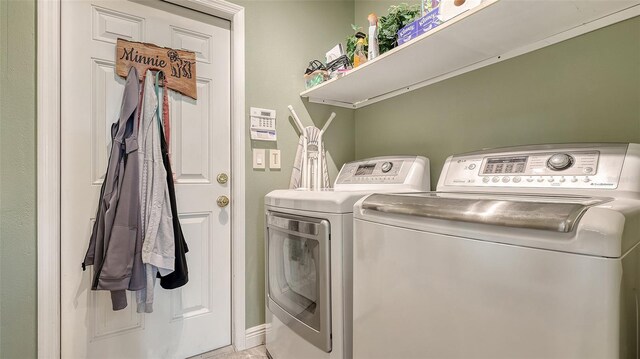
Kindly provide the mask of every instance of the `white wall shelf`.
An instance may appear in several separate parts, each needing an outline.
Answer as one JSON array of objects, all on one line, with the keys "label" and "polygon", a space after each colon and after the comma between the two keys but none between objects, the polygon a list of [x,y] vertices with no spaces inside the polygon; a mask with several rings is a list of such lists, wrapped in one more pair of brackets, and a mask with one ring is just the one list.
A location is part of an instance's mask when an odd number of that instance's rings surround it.
[{"label": "white wall shelf", "polygon": [[480,68],[539,49],[618,22],[640,15],[640,0],[490,0],[477,7],[347,73],[342,77],[330,80],[300,94],[312,102],[356,109]]}]

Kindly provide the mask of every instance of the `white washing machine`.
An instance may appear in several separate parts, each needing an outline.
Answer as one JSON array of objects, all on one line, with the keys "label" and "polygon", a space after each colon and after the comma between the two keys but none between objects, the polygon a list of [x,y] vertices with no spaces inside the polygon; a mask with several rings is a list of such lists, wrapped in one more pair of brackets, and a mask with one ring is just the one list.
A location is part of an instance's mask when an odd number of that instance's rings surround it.
[{"label": "white washing machine", "polygon": [[348,163],[343,166],[335,182],[334,190],[321,191],[277,190],[265,196],[266,216],[265,250],[266,254],[266,347],[270,357],[277,359],[351,358],[351,293],[352,215],[354,203],[363,196],[375,192],[404,192],[429,190],[430,183],[428,158],[416,156],[380,157]]},{"label": "white washing machine", "polygon": [[569,144],[519,147],[476,152],[449,157],[444,166],[435,192],[403,195],[375,194],[359,200],[354,210],[353,317],[353,358],[638,358],[638,319],[640,274],[640,144]]}]

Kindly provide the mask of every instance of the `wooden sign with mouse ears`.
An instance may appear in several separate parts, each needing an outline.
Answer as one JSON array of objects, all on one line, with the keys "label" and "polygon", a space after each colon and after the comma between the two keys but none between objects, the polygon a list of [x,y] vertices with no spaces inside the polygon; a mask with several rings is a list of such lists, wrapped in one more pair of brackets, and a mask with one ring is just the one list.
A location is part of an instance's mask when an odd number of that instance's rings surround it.
[{"label": "wooden sign with mouse ears", "polygon": [[165,78],[165,85],[169,88],[197,100],[196,73],[196,56],[194,52],[161,47],[152,44],[139,42],[134,42],[118,38],[116,46],[116,72],[119,76],[126,77],[131,66],[136,66],[142,81],[147,70],[160,70],[164,72]]}]

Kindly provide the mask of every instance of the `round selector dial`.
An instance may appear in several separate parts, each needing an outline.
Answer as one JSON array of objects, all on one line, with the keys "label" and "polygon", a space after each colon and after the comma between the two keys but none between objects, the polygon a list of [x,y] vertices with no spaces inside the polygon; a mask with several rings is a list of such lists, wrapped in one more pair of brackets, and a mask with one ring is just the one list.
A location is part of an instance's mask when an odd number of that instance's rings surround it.
[{"label": "round selector dial", "polygon": [[573,157],[568,154],[562,153],[558,153],[553,155],[548,159],[547,163],[547,167],[553,170],[560,171],[568,168],[572,166],[574,162]]},{"label": "round selector dial", "polygon": [[393,163],[391,162],[384,162],[381,167],[382,172],[385,173],[389,172],[392,168],[393,167]]}]

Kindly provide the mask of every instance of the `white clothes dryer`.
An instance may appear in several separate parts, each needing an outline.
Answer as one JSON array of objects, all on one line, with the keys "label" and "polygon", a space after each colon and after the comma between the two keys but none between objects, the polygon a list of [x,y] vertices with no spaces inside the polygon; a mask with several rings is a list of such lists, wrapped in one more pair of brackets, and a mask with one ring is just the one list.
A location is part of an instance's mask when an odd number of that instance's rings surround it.
[{"label": "white clothes dryer", "polygon": [[278,190],[270,192],[265,198],[266,216],[265,250],[266,260],[266,347],[269,355],[274,359],[351,358],[352,234],[352,215],[354,202],[370,193],[429,191],[430,182],[429,163],[428,158],[417,156],[401,156],[397,157],[379,157],[348,163],[343,166],[335,182],[333,190],[314,191],[296,190]]},{"label": "white clothes dryer", "polygon": [[436,192],[413,194],[373,194],[358,202],[354,209],[353,326],[353,354],[358,358],[638,358],[640,270],[640,144],[568,144],[529,146],[482,151],[448,157],[441,174]]}]

